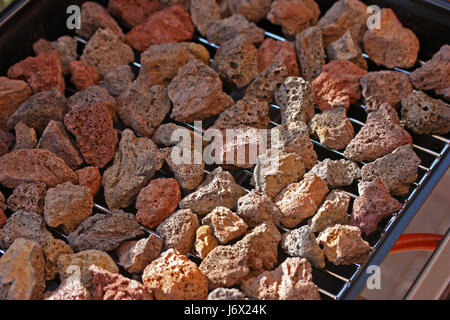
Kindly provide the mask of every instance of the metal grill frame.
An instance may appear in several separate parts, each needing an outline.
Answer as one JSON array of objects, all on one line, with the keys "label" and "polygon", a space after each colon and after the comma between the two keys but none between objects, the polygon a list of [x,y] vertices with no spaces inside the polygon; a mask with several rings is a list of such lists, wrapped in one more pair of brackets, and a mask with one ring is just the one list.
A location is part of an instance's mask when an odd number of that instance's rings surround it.
[{"label": "metal grill frame", "polygon": [[[324,273],[334,281],[343,282],[338,291],[332,292],[319,286],[322,297],[338,300],[343,299],[356,299],[366,284],[367,278],[371,275],[366,271],[369,265],[379,265],[387,255],[394,244],[447,169],[450,164],[449,140],[445,137],[434,135],[426,137],[434,141],[432,145],[443,145],[439,150],[433,150],[428,146],[413,141],[415,150],[433,158],[429,166],[420,165],[419,170],[423,173],[415,183],[400,211],[392,216],[381,231],[381,235],[374,244],[367,260],[361,265],[355,264],[349,267],[356,270],[352,272],[346,271],[344,275],[335,270],[324,269],[316,272]],[[0,27],[17,12],[28,4],[30,0],[14,1],[12,9],[0,18]],[[333,153],[340,158],[344,158],[341,152],[334,150],[322,145],[318,141],[311,139],[315,147]],[[200,43],[213,50],[219,47],[196,34],[193,42]],[[240,176],[237,182],[245,175],[248,179],[253,174],[252,170],[242,169],[234,169]],[[287,40],[278,33],[266,32],[266,36],[282,41]],[[108,209],[98,203],[94,205],[95,210],[107,214],[111,213]],[[364,124],[361,120],[348,116],[355,128]],[[271,118],[271,126],[279,126],[279,116]],[[271,104],[271,110],[278,114],[278,106]],[[190,129],[196,130],[190,123],[180,123]],[[193,260],[198,262],[198,255],[191,253],[190,255]],[[350,106],[350,108],[366,108],[361,104]],[[56,230],[51,230],[62,238],[67,237]],[[76,38],[81,44],[87,43],[82,38]],[[148,233],[155,233],[150,229],[141,227]],[[353,198],[358,196],[351,192],[346,192]],[[140,68],[139,62],[134,62],[135,68]],[[406,70],[396,68],[397,71],[410,73]],[[286,232],[287,228],[280,227],[280,232]],[[161,171],[162,176],[167,174]],[[425,157],[418,154],[421,159]],[[367,59],[368,55],[362,54]],[[0,249],[0,255],[4,253]]]}]

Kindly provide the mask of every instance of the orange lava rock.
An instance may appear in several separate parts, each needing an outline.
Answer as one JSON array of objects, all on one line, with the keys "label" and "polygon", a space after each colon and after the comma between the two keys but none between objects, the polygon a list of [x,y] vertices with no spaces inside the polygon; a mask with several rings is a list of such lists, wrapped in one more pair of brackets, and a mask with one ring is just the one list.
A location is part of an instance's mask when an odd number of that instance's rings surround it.
[{"label": "orange lava rock", "polygon": [[137,50],[142,51],[146,49],[152,44],[158,44],[174,42],[179,42],[189,40],[192,38],[194,30],[194,25],[193,25],[189,15],[183,7],[177,5],[154,13],[143,23],[134,27],[126,36],[129,44]]},{"label": "orange lava rock", "polygon": [[78,179],[76,175],[67,165],[64,161],[56,156],[51,152],[47,150],[37,149],[24,149],[15,151],[9,153],[0,158],[0,184],[8,188],[16,188],[20,183],[32,181],[42,182],[52,187],[67,181],[77,183]]},{"label": "orange lava rock", "polygon": [[392,10],[388,8],[382,8],[381,14],[380,28],[368,30],[364,36],[364,49],[372,61],[379,65],[385,66],[388,68],[400,67],[401,68],[409,68],[413,67],[416,61],[420,47],[419,41],[415,34],[410,29],[404,28]]},{"label": "orange lava rock", "polygon": [[288,41],[281,41],[275,40],[271,38],[266,38],[262,44],[259,48],[258,53],[258,68],[259,72],[266,70],[269,66],[276,62],[280,62],[284,64],[287,68],[288,76],[300,76],[300,71],[296,55],[294,44]]},{"label": "orange lava rock", "polygon": [[131,26],[135,26],[139,24],[143,23],[155,12],[160,9],[160,5],[159,0],[110,0],[108,6],[108,10],[111,14],[113,16],[119,19],[127,24]]},{"label": "orange lava rock", "polygon": [[90,65],[86,61],[72,61],[69,66],[70,66],[70,72],[72,76],[71,79],[72,82],[78,90],[83,90],[91,86],[96,85],[100,81],[100,77],[98,73],[96,68]]},{"label": "orange lava rock", "polygon": [[113,127],[113,122],[109,110],[104,106],[98,103],[93,103],[89,105],[79,106],[68,112],[64,118],[64,122],[68,130],[76,137],[78,147],[84,158],[86,163],[103,168],[114,156],[117,148],[118,140],[118,136]]},{"label": "orange lava rock", "polygon": [[12,80],[5,77],[0,77],[0,130],[6,130],[7,126],[6,124],[9,118],[19,106],[23,102],[28,99],[31,95],[31,90],[27,83],[23,81],[19,80]]},{"label": "orange lava rock", "polygon": [[148,290],[152,290],[156,300],[202,300],[206,299],[208,292],[208,283],[206,278],[202,273],[197,265],[173,249],[169,249],[145,268],[142,278],[145,285]]},{"label": "orange lava rock", "polygon": [[74,172],[78,175],[79,184],[83,186],[89,187],[93,196],[95,196],[97,193],[100,187],[101,181],[101,176],[98,167],[93,166],[89,166],[84,168],[83,168]]},{"label": "orange lava rock", "polygon": [[347,60],[334,60],[323,67],[322,72],[312,83],[315,91],[316,98],[316,102],[322,111],[339,107],[343,107],[347,110],[351,103],[356,103],[360,98],[360,79],[368,72],[365,70],[360,68]]},{"label": "orange lava rock", "polygon": [[172,178],[160,178],[151,181],[148,185],[140,191],[136,201],[136,207],[138,210],[136,217],[140,223],[150,228],[153,228],[157,226],[166,218],[172,214],[177,207],[178,203],[181,199],[181,192],[177,181]]},{"label": "orange lava rock", "polygon": [[272,3],[270,11],[267,16],[268,20],[275,24],[282,26],[283,33],[288,37],[293,37],[300,32],[305,29],[316,24],[320,14],[320,9],[317,3],[313,0],[276,0]]},{"label": "orange lava rock", "polygon": [[62,71],[61,57],[57,51],[50,51],[42,53],[36,57],[29,57],[17,63],[9,68],[7,73],[9,78],[22,80],[26,81],[34,93],[51,89],[52,88],[56,88],[63,92],[65,91],[65,84]]}]

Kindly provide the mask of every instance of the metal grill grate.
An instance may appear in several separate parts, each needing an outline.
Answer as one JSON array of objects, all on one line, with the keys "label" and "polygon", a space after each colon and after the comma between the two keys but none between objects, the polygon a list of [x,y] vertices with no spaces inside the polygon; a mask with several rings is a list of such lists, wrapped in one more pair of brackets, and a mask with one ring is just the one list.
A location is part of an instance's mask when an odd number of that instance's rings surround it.
[{"label": "metal grill grate", "polygon": [[[313,279],[320,289],[321,298],[334,300],[356,298],[363,286],[367,277],[366,268],[370,265],[380,263],[427,196],[449,164],[449,139],[438,135],[413,135],[414,150],[421,160],[418,179],[414,182],[408,195],[404,198],[397,199],[403,203],[402,209],[380,223],[377,230],[373,235],[363,238],[370,243],[372,250],[366,261],[362,265],[354,264],[347,266],[336,266],[327,262],[325,269],[313,269]],[[360,103],[351,106],[347,112],[348,118],[352,123],[357,133],[366,120],[365,106]],[[344,158],[343,153],[323,145],[318,141],[311,139],[318,157],[318,162],[328,158],[335,160]],[[237,182],[248,191],[253,188],[250,183],[253,174],[253,170],[236,168],[229,170]],[[260,26],[267,30],[277,30],[272,32],[266,31],[266,36],[281,41],[287,40],[280,35],[279,27],[271,26],[267,21],[263,21]],[[271,127],[278,126],[280,122],[279,106],[271,104],[270,116],[271,120]],[[96,200],[93,211],[109,214],[111,213],[104,204],[101,194]],[[213,55],[218,47],[197,34],[194,41],[205,45]],[[357,196],[357,181],[350,186],[342,188],[352,199],[350,207]],[[180,123],[176,123],[202,134],[207,127],[201,132],[190,123]],[[279,263],[289,256],[279,247]],[[198,255],[193,252],[188,255],[192,260],[198,263],[201,261]],[[68,237],[57,230],[51,229],[55,236],[64,239]],[[136,74],[140,70],[139,55],[137,55],[138,59],[133,63]],[[86,40],[76,37],[81,48],[86,44]],[[155,176],[171,176],[166,172],[160,170]],[[134,204],[125,210],[135,213]],[[379,70],[369,63],[369,71]],[[213,170],[214,166],[207,166],[206,174]],[[156,233],[152,230],[142,226],[147,233]],[[281,233],[288,231],[290,229],[279,227]],[[70,94],[76,93],[73,88],[67,88]],[[406,70],[396,68],[398,72],[410,73]],[[6,211],[7,216],[13,213],[8,207]],[[131,277],[137,277],[126,273],[121,267],[122,272]],[[359,162],[360,167],[365,164],[363,162]],[[0,249],[0,256],[5,253]],[[362,55],[368,60],[367,54]],[[167,118],[163,123],[170,122]]]}]

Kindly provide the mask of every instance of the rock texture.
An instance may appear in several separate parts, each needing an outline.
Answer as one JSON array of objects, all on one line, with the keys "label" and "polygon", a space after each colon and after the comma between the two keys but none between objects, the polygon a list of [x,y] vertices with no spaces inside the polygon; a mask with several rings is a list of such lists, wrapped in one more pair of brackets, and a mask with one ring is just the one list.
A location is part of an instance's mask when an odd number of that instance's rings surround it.
[{"label": "rock texture", "polygon": [[44,269],[44,259],[41,246],[35,242],[21,238],[16,240],[10,248],[0,259],[0,300],[40,300],[43,296],[43,292],[45,288]]},{"label": "rock texture", "polygon": [[290,121],[300,121],[307,122],[314,114],[314,106],[315,96],[313,87],[310,83],[299,77],[288,77],[283,83],[275,94],[275,100],[280,107],[282,123],[286,123]]},{"label": "rock texture", "polygon": [[94,197],[98,192],[100,188],[101,182],[101,176],[98,167],[90,166],[88,166],[74,172],[76,173],[78,177],[79,183],[81,186],[89,187],[93,196]]},{"label": "rock texture", "polygon": [[295,229],[283,234],[281,242],[281,247],[291,256],[304,258],[308,260],[314,267],[319,268],[325,268],[325,256],[318,244],[315,237],[313,232],[310,226],[306,225],[299,228]]},{"label": "rock texture", "polygon": [[354,64],[347,60],[334,60],[323,67],[322,72],[312,83],[314,88],[317,104],[322,111],[339,107],[344,107],[347,111],[351,103],[356,103],[360,98],[360,79],[368,72],[365,70],[360,68]]},{"label": "rock texture", "polygon": [[261,300],[320,300],[319,290],[312,280],[312,267],[306,259],[296,258],[287,258],[282,264],[272,271],[266,271],[256,277],[251,278],[243,282],[241,288],[244,293],[251,298]]},{"label": "rock texture", "polygon": [[375,180],[367,182],[360,182],[358,185],[359,197],[354,201],[352,213],[352,217],[350,223],[360,228],[362,232],[368,235],[374,233],[376,230],[379,222],[393,213],[396,212],[402,208],[402,204],[398,201],[390,196],[389,187],[381,178],[376,178]]},{"label": "rock texture", "polygon": [[80,58],[81,61],[84,61],[93,66],[96,67],[101,77],[106,75],[117,66],[130,63],[134,61],[134,54],[130,46],[129,46],[121,40],[120,35],[109,29],[98,29],[86,45]]},{"label": "rock texture", "polygon": [[155,44],[186,41],[192,38],[194,30],[194,26],[187,11],[182,7],[177,5],[156,12],[149,17],[145,22],[134,27],[126,36],[128,42],[135,50],[143,51],[147,49],[150,45]]},{"label": "rock texture", "polygon": [[160,224],[163,220],[171,215],[175,210],[181,198],[181,191],[178,182],[172,178],[159,178],[154,180],[153,180],[144,188],[140,191],[136,201],[136,207],[138,210],[136,217],[139,222],[149,228],[154,228]]},{"label": "rock texture", "polygon": [[212,228],[208,225],[203,225],[198,228],[196,232],[195,247],[196,252],[197,252],[201,259],[205,259],[208,254],[216,247],[218,246],[218,242],[216,238],[214,237]]},{"label": "rock texture", "polygon": [[419,41],[415,34],[410,29],[404,28],[392,9],[384,8],[381,11],[380,29],[373,28],[367,31],[364,36],[364,47],[365,51],[376,64],[385,66],[388,68],[400,67],[401,68],[409,68],[413,67],[416,61],[420,47]]},{"label": "rock texture", "polygon": [[362,88],[362,92],[366,105],[366,112],[368,113],[376,110],[384,103],[388,103],[395,108],[397,108],[401,100],[407,96],[414,90],[409,80],[407,74],[401,72],[388,70],[382,70],[384,71],[369,72],[360,79],[360,83]]},{"label": "rock texture", "polygon": [[372,161],[391,152],[399,146],[412,143],[412,138],[401,125],[397,114],[393,108],[386,103],[381,105],[377,111],[369,114],[365,125],[360,130],[355,137],[347,146],[344,152],[344,156],[349,159],[357,161]]},{"label": "rock texture", "polygon": [[73,249],[67,244],[63,240],[55,239],[47,239],[43,245],[43,250],[45,261],[45,280],[52,280],[56,277],[57,273],[57,260],[60,255],[67,254],[73,254]]},{"label": "rock texture", "polygon": [[75,276],[71,276],[62,282],[59,287],[48,296],[45,300],[62,300],[66,301],[71,300],[91,300],[91,295],[87,289],[83,286],[79,278]]},{"label": "rock texture", "polygon": [[42,182],[52,187],[67,181],[77,183],[77,176],[66,164],[63,160],[57,157],[51,152],[47,150],[37,149],[24,149],[15,151],[9,153],[0,158],[0,184],[8,188],[14,188],[23,182]]},{"label": "rock texture", "polygon": [[[36,213],[43,216],[44,210],[44,202],[47,190],[46,184],[39,182],[23,182],[16,187],[13,192],[8,198],[7,204],[13,212],[20,210]],[[0,207],[1,210],[1,204]]]},{"label": "rock texture", "polygon": [[63,160],[73,170],[79,168],[84,162],[82,157],[76,146],[74,139],[70,136],[65,127],[64,123],[60,121],[51,120],[42,134],[37,147],[41,149],[45,149],[50,151]]},{"label": "rock texture", "polygon": [[241,88],[247,85],[255,78],[258,73],[258,49],[255,47],[250,39],[244,35],[239,35],[221,44],[215,55],[211,66],[216,70],[225,83],[229,85]]},{"label": "rock texture", "polygon": [[60,121],[64,119],[64,115],[67,111],[66,99],[63,93],[55,89],[41,92],[34,95],[24,102],[19,107],[10,117],[7,123],[8,128],[10,129],[14,128],[17,123],[21,122],[32,128],[36,129],[38,134],[42,134],[48,123],[52,120],[56,120]]},{"label": "rock texture", "polygon": [[148,88],[135,82],[129,85],[119,97],[117,101],[118,107],[118,114],[125,125],[133,128],[137,135],[140,136],[151,137],[170,111],[171,105],[166,88],[160,85],[158,85]]},{"label": "rock texture", "polygon": [[272,0],[227,0],[228,6],[229,11],[233,14],[240,14],[246,17],[250,21],[257,22],[265,17],[269,11]]},{"label": "rock texture", "polygon": [[286,67],[288,75],[294,77],[298,77],[300,74],[300,69],[297,60],[294,43],[287,41],[281,41],[275,40],[271,38],[266,38],[258,50],[258,71],[261,72],[265,70],[273,64],[273,63],[280,62]]},{"label": "rock texture", "polygon": [[207,37],[208,41],[219,45],[227,41],[232,39],[241,34],[243,34],[250,39],[253,43],[258,44],[263,42],[265,34],[263,29],[259,28],[256,24],[249,22],[245,17],[240,14],[235,14],[230,17],[213,22],[207,30]]},{"label": "rock texture", "polygon": [[25,124],[21,122],[17,123],[14,129],[15,129],[15,139],[16,141],[12,151],[22,149],[32,149],[36,148],[37,144],[37,138],[35,129],[29,127]]},{"label": "rock texture", "polygon": [[266,102],[271,103],[274,99],[274,94],[279,90],[281,86],[288,76],[288,71],[285,65],[281,62],[274,62],[263,71],[258,74],[255,78],[246,88],[245,92],[246,96],[253,97]]},{"label": "rock texture", "polygon": [[[211,26],[217,21],[221,19],[222,15],[221,9],[219,4],[215,1],[203,0],[190,0],[190,15],[193,23],[202,35],[206,35]],[[210,39],[209,41],[215,42]]]},{"label": "rock texture", "polygon": [[282,30],[284,35],[291,38],[293,37],[305,29],[316,24],[320,14],[320,9],[317,3],[313,0],[275,0],[271,5],[271,9],[267,16],[267,19],[274,24],[282,26]]},{"label": "rock texture", "polygon": [[317,136],[322,144],[328,147],[339,150],[344,149],[353,138],[354,136],[354,130],[351,122],[347,118],[345,108],[334,108],[336,109],[326,110],[320,114],[316,114],[311,120],[309,124],[311,130],[314,136]]},{"label": "rock texture", "polygon": [[16,111],[20,104],[26,101],[31,95],[31,89],[26,82],[19,80],[12,80],[6,77],[0,77],[0,130],[4,130],[8,129],[6,124],[10,116]]},{"label": "rock texture", "polygon": [[207,300],[244,300],[246,299],[242,292],[235,288],[216,288],[208,294]]},{"label": "rock texture", "polygon": [[315,215],[311,218],[310,228],[312,232],[320,232],[326,228],[338,224],[344,225],[348,224],[350,219],[348,215],[348,210],[350,203],[351,197],[344,192],[339,190],[332,190],[325,198],[323,202],[320,206]]},{"label": "rock texture", "polygon": [[108,4],[108,10],[111,15],[131,26],[135,26],[139,24],[143,23],[155,12],[160,9],[160,0],[137,0],[133,1],[123,0],[111,0]]},{"label": "rock texture", "polygon": [[144,231],[140,227],[133,214],[120,211],[116,211],[111,214],[96,214],[86,219],[72,232],[68,235],[68,244],[77,251],[81,251],[93,249],[104,251],[111,251],[115,249],[123,242],[144,235]]},{"label": "rock texture", "polygon": [[106,202],[110,210],[115,210],[128,207],[135,199],[141,189],[146,186],[157,170],[161,169],[162,163],[162,157],[153,141],[147,138],[137,138],[130,129],[123,130],[118,150],[114,158],[114,163],[103,173],[102,182]]},{"label": "rock texture", "polygon": [[367,12],[367,5],[358,0],[339,0],[332,6],[318,22],[316,26],[320,27],[323,33],[324,43],[325,47],[333,41],[337,40],[349,29],[353,38],[357,43],[361,43],[365,32],[367,28],[367,23],[369,15]]},{"label": "rock texture", "polygon": [[116,98],[125,90],[127,86],[135,80],[135,76],[131,69],[129,65],[125,64],[123,65],[119,65],[110,70],[104,77],[100,82],[99,85],[107,90],[111,96]]},{"label": "rock texture", "polygon": [[135,280],[129,279],[119,274],[110,272],[92,264],[88,269],[89,274],[92,278],[92,281],[95,288],[93,295],[93,300],[153,300],[151,291],[147,290],[142,283]]},{"label": "rock texture", "polygon": [[0,157],[8,153],[9,151],[13,146],[15,142],[15,136],[11,133],[0,129]]},{"label": "rock texture", "polygon": [[269,149],[266,153],[258,157],[258,161],[254,171],[255,187],[257,191],[264,192],[272,199],[273,199],[288,185],[301,179],[305,172],[305,167],[300,157],[293,153],[287,153],[280,151]]},{"label": "rock texture", "polygon": [[243,219],[249,228],[253,228],[260,224],[264,222],[271,222],[275,225],[279,225],[281,217],[281,213],[278,207],[274,204],[272,200],[266,193],[253,190],[247,194],[239,199],[236,212],[239,217]]},{"label": "rock texture", "polygon": [[323,45],[322,33],[319,27],[314,26],[308,28],[297,34],[296,39],[296,46],[297,54],[300,65],[302,77],[307,81],[311,81],[315,78],[321,73],[322,69],[325,64],[325,57],[324,59],[325,51]]},{"label": "rock texture", "polygon": [[82,5],[81,16],[81,28],[76,30],[76,33],[81,37],[87,40],[93,36],[98,29],[108,29],[115,34],[122,40],[126,39],[125,38],[124,33],[117,23],[109,14],[105,8],[99,4],[94,2],[88,1]]},{"label": "rock texture", "polygon": [[430,97],[422,91],[415,91],[417,92],[412,92],[401,101],[402,108],[401,109],[401,118],[406,127],[417,134],[447,134],[450,130],[450,105],[439,99],[434,99]]},{"label": "rock texture", "polygon": [[340,187],[347,186],[351,185],[353,181],[361,178],[361,171],[357,164],[352,161],[347,160],[343,159],[337,160],[326,159],[321,162],[317,164],[311,169],[310,173],[314,174],[322,178],[327,184],[331,188],[335,188]]},{"label": "rock texture", "polygon": [[341,225],[336,225],[332,227],[329,227],[320,233],[317,239],[320,244],[323,245],[323,250],[328,260],[336,265],[348,265],[354,263],[363,263],[371,249],[369,243],[365,241],[361,238],[361,231],[358,227]]},{"label": "rock texture", "polygon": [[418,166],[422,163],[420,159],[413,150],[412,145],[408,144],[397,148],[392,152],[367,164],[362,167],[362,181],[371,181],[378,177],[382,179],[388,186],[392,195],[405,196],[409,193],[410,186],[418,177]]},{"label": "rock texture", "polygon": [[61,228],[63,232],[67,234],[75,230],[87,217],[91,215],[93,206],[93,199],[89,188],[83,186],[75,185],[69,182],[66,182],[48,190],[45,199],[44,217],[47,224],[54,228]]},{"label": "rock texture", "polygon": [[232,210],[236,209],[238,199],[245,194],[245,190],[240,186],[236,184],[232,175],[228,172],[219,167],[210,173],[208,175],[203,183],[192,193],[180,201],[179,207],[183,209],[190,209],[199,215],[204,215],[209,213],[218,206],[222,206]]},{"label": "rock texture", "polygon": [[217,73],[211,68],[199,60],[192,60],[178,70],[177,74],[168,87],[168,95],[173,104],[171,118],[180,122],[190,122],[196,120],[201,120],[218,114],[234,104],[233,99],[222,91],[222,82]]},{"label": "rock texture", "polygon": [[60,279],[63,281],[72,276],[74,276],[80,279],[83,286],[87,288],[89,292],[93,292],[94,286],[93,282],[88,270],[91,265],[95,265],[112,273],[118,274],[119,270],[117,266],[109,255],[103,251],[93,250],[86,250],[88,251],[83,251],[73,254],[64,254],[59,257],[57,261],[57,268]]},{"label": "rock texture", "polygon": [[153,291],[155,299],[160,300],[202,300],[206,299],[208,292],[208,286],[207,281],[197,265],[173,249],[169,249],[145,268],[143,275],[143,281],[146,288]]},{"label": "rock texture", "polygon": [[[206,48],[199,44],[187,42],[180,43],[171,43],[156,45],[152,45],[145,51],[141,55],[141,67],[137,81],[146,86],[153,86],[158,84],[167,86],[176,75],[179,69],[191,60],[198,59],[207,64],[209,64],[210,55]],[[196,71],[191,71],[192,76],[196,75]]]},{"label": "rock texture", "polygon": [[110,113],[104,105],[95,102],[88,105],[78,106],[67,113],[64,118],[64,123],[68,131],[74,135],[77,142],[77,146],[83,157],[86,163],[102,168],[106,166],[114,156],[117,149],[118,137],[117,133],[113,127],[113,121]]},{"label": "rock texture", "polygon": [[193,247],[197,230],[199,226],[198,218],[190,209],[186,209],[184,210],[178,210],[166,219],[158,226],[156,230],[163,240],[163,246],[164,250],[173,249],[177,250],[180,254],[187,254]]},{"label": "rock texture", "polygon": [[208,278],[208,288],[213,289],[220,287],[230,287],[249,276],[260,273],[265,270],[272,270],[277,263],[278,255],[278,245],[281,239],[281,235],[275,226],[270,223],[263,223],[256,227],[235,244],[227,246],[218,246],[210,252],[200,265],[200,270]]},{"label": "rock texture", "polygon": [[239,237],[244,234],[248,227],[246,223],[235,213],[229,209],[224,207],[216,207],[212,212],[207,215],[202,219],[202,223],[211,227],[213,231],[215,237],[219,242],[221,244],[226,244],[234,239]]},{"label": "rock texture", "polygon": [[142,239],[138,241],[132,241],[124,242],[117,250],[120,264],[130,273],[142,273],[146,266],[154,260],[159,257],[163,247],[163,242],[161,238],[154,234],[150,234],[147,238]]},{"label": "rock texture", "polygon": [[97,84],[100,80],[100,77],[98,73],[96,68],[84,61],[73,61],[69,64],[71,76],[71,82],[75,85],[76,89],[80,91]]},{"label": "rock texture", "polygon": [[358,44],[353,38],[349,30],[344,33],[343,36],[329,44],[326,49],[327,57],[328,61],[335,60],[348,60],[364,70],[368,68],[366,59],[362,55],[362,50]]},{"label": "rock texture", "polygon": [[77,42],[75,38],[68,36],[63,36],[54,41],[50,42],[44,39],[39,40],[33,44],[33,50],[37,56],[44,52],[47,52],[55,50],[58,52],[61,58],[62,70],[64,77],[70,73],[70,69],[69,64],[77,59]]},{"label": "rock texture", "polygon": [[315,214],[316,211],[329,190],[325,181],[313,174],[308,173],[304,177],[302,181],[298,183],[293,183],[287,186],[278,196],[275,203],[282,213],[281,223],[287,227],[293,227],[299,224],[303,220]]},{"label": "rock texture", "polygon": [[54,51],[45,52],[35,57],[29,57],[17,63],[9,68],[7,74],[8,78],[22,80],[26,81],[32,90],[33,94],[43,91],[49,90],[53,88],[57,89],[63,93],[65,89],[65,84],[62,72],[61,58],[58,52],[53,50]]}]

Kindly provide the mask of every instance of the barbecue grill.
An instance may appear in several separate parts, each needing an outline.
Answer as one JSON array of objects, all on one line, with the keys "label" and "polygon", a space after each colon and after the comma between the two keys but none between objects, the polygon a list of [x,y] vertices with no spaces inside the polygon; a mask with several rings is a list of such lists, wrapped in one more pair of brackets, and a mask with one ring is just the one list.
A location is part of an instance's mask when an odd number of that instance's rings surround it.
[{"label": "barbecue grill", "polygon": [[[447,169],[450,163],[449,144],[449,135],[418,135],[412,134],[414,150],[421,160],[418,179],[413,183],[407,196],[397,199],[403,203],[402,209],[380,223],[376,232],[363,238],[370,243],[372,251],[364,263],[345,266],[336,266],[328,262],[325,269],[313,269],[313,279],[320,289],[321,299],[356,299],[364,287],[369,276],[368,267],[372,265],[379,265]],[[66,28],[66,7],[71,4],[81,5],[82,1],[45,1],[15,0],[9,8],[0,14],[0,74],[5,75],[8,67],[27,56],[32,55],[32,43],[41,38],[53,40],[64,34],[75,34]],[[421,49],[416,67],[429,59],[444,44],[449,43],[450,17],[450,5],[447,1],[433,0],[362,1],[368,4],[374,4],[383,7],[391,7],[405,26],[412,29],[421,41]],[[360,103],[351,106],[348,111],[348,117],[357,133],[366,120],[365,106]],[[312,138],[319,162],[327,158],[335,160],[344,158],[342,152],[327,147]],[[236,168],[230,170],[238,184],[249,190],[253,188],[251,184],[253,170]],[[264,20],[257,24],[266,30],[266,36],[279,40],[285,40],[279,26],[275,26]],[[278,105],[272,104],[270,112],[271,128],[280,124],[280,114]],[[217,45],[209,42],[197,32],[194,37],[194,41],[203,44],[214,55]],[[109,214],[101,194],[95,198],[94,211]],[[343,188],[353,199],[357,197],[357,182],[350,186]],[[334,3],[330,0],[317,0],[323,14]],[[133,68],[138,74],[140,66],[140,57],[137,52]],[[176,123],[201,133],[192,123]],[[164,168],[156,173],[156,177],[171,176]],[[87,40],[77,37],[80,53]],[[382,69],[369,61],[369,72]],[[193,252],[189,258],[198,263],[202,260]],[[214,122],[214,118],[203,122],[204,130]],[[288,255],[279,249],[280,264]],[[63,239],[67,237],[56,230],[52,230],[56,237]],[[65,95],[69,96],[75,93],[75,89],[69,86]],[[239,96],[240,92],[227,92],[234,97]],[[215,166],[207,166],[205,172],[211,172]],[[125,211],[135,212],[134,204]],[[407,74],[411,70],[395,69]],[[280,226],[280,232],[285,232],[289,230]],[[7,209],[5,214],[12,215],[11,210]],[[106,6],[106,1],[96,1]],[[143,227],[149,234],[153,231]],[[2,190],[8,196],[8,190]],[[56,284],[49,283],[50,288]],[[118,130],[125,128],[118,126]],[[171,120],[167,118],[164,123]],[[368,55],[362,54],[367,59]],[[0,251],[0,256],[5,252]]]}]

